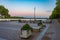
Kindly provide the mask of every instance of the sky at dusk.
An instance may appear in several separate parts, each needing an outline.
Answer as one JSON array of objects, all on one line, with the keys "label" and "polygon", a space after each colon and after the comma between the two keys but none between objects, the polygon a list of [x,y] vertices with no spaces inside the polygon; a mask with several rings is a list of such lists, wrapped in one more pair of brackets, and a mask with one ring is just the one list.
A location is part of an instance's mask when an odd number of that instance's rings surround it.
[{"label": "sky at dusk", "polygon": [[37,17],[47,17],[51,15],[52,11],[56,5],[55,6],[56,0],[0,0],[0,5],[6,6],[4,7],[7,8],[9,10],[9,14],[12,16],[19,16],[32,17],[34,16],[34,7],[36,7],[36,12],[35,10],[36,16]]}]

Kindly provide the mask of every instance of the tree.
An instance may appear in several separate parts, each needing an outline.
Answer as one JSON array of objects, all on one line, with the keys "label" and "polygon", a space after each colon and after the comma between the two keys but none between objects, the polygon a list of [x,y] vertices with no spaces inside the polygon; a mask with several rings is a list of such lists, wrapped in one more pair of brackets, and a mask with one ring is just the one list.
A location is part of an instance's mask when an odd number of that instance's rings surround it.
[{"label": "tree", "polygon": [[7,13],[9,12],[8,9],[7,10],[4,6],[0,5],[0,15],[3,16],[4,16],[4,18],[7,18],[11,16]]},{"label": "tree", "polygon": [[60,0],[55,0],[57,1],[56,6],[52,12],[51,17],[50,15],[50,19],[59,19],[60,17]]}]

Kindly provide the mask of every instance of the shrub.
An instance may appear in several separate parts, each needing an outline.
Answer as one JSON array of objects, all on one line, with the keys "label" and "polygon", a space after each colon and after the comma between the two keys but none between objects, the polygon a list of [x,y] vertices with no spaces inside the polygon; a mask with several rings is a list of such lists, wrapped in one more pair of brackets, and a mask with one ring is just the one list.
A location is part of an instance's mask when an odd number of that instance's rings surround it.
[{"label": "shrub", "polygon": [[32,30],[32,28],[27,24],[26,24],[20,29],[23,30]]},{"label": "shrub", "polygon": [[38,26],[42,25],[42,21],[41,20],[38,24]]}]

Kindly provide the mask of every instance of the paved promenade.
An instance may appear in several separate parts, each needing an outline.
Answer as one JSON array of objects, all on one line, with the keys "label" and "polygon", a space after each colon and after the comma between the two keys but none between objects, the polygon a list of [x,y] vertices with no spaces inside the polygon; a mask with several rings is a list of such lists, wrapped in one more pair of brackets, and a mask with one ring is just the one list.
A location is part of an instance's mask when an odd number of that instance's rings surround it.
[{"label": "paved promenade", "polygon": [[50,28],[48,29],[46,33],[42,39],[43,40],[60,40],[60,23],[57,22],[57,20],[53,20],[52,24],[50,24]]},{"label": "paved promenade", "polygon": [[[20,36],[20,30],[21,28],[25,23],[11,22],[0,22],[0,39],[2,40],[6,39],[4,40],[24,40],[26,39],[22,39],[18,36]],[[38,33],[34,32],[33,31],[32,37],[25,40],[37,40],[41,38],[42,38],[48,27],[47,27],[44,32],[36,32]],[[30,23],[32,24],[28,23],[33,27],[33,26],[37,26],[37,24],[34,24]]]}]

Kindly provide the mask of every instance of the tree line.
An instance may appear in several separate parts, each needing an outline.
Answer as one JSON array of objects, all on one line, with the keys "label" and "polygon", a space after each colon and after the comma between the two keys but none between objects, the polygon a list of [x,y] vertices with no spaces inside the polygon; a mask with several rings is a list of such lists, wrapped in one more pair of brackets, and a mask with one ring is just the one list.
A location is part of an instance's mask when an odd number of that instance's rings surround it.
[{"label": "tree line", "polygon": [[0,18],[25,18],[23,17],[19,17],[13,16],[13,17],[9,14],[9,10],[2,5],[0,5]]},{"label": "tree line", "polygon": [[1,16],[5,18],[10,17],[9,13],[8,15],[9,10],[7,9],[2,5],[0,5],[0,16]]},{"label": "tree line", "polygon": [[51,16],[50,14],[50,19],[60,19],[60,0],[56,0],[56,6],[52,12]]}]

